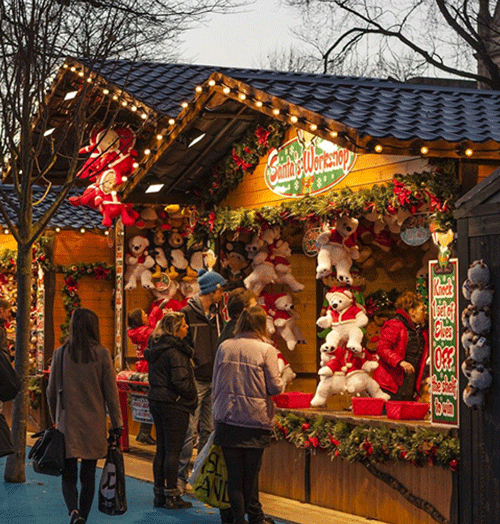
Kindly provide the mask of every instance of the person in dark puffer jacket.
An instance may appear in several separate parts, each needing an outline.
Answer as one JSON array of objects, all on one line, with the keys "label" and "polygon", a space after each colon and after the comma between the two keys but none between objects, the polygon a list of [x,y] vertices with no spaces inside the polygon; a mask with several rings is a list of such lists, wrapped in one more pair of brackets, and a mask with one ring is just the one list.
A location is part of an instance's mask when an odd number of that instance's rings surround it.
[{"label": "person in dark puffer jacket", "polygon": [[150,338],[144,356],[149,366],[149,380],[150,388],[148,396],[151,413],[156,427],[157,445],[153,466],[154,486],[154,506],[170,509],[182,509],[192,507],[191,503],[183,500],[177,488],[177,476],[179,465],[179,455],[185,439],[190,417],[196,409],[198,400],[191,359],[193,355],[192,347],[187,343],[188,326],[183,313],[173,312],[167,314],[159,321]]}]

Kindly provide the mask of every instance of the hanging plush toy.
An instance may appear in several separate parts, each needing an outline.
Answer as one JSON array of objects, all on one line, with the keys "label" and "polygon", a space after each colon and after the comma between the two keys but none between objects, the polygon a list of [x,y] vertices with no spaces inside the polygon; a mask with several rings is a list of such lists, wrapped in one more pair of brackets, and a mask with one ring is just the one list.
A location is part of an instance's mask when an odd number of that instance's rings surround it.
[{"label": "hanging plush toy", "polygon": [[296,376],[287,360],[284,357],[280,351],[278,351],[278,370],[281,377],[284,383],[283,391],[286,387],[294,378],[295,380]]},{"label": "hanging plush toy", "polygon": [[347,284],[352,284],[352,278],[350,271],[353,261],[359,257],[359,249],[357,246],[356,230],[359,223],[357,219],[346,216],[342,216],[336,219],[336,224],[334,228],[325,227],[324,231],[320,233],[317,239],[318,252],[317,259],[316,278],[320,279],[328,275],[332,270],[332,266],[335,267],[338,280]]},{"label": "hanging plush toy", "polygon": [[111,226],[115,218],[120,217],[126,226],[134,225],[135,221],[139,218],[139,214],[133,210],[131,204],[122,204],[118,197],[117,191],[134,170],[134,164],[137,153],[134,148],[135,136],[129,128],[118,128],[114,129],[104,129],[93,131],[90,138],[90,144],[79,152],[84,153],[90,153],[90,156],[77,174],[77,177],[90,180],[92,183],[80,197],[69,197],[71,205],[84,206],[100,210],[103,216],[103,224],[107,227]]},{"label": "hanging plush toy", "polygon": [[329,305],[326,314],[317,320],[318,327],[325,329],[330,328],[331,330],[327,335],[325,341],[328,345],[336,347],[340,345],[344,342],[349,350],[355,353],[360,353],[362,350],[363,331],[360,329],[368,324],[368,319],[363,308],[357,306],[353,293],[345,288],[337,287],[330,290],[326,295]]},{"label": "hanging plush toy", "polygon": [[274,266],[268,259],[269,255],[268,246],[260,236],[256,233],[253,237],[251,242],[246,245],[245,249],[247,253],[247,257],[251,260],[251,265],[252,271],[244,280],[244,284],[246,288],[252,290],[256,295],[260,295],[266,285],[276,282],[277,276]]},{"label": "hanging plush toy", "polygon": [[286,343],[289,350],[293,351],[297,344],[306,344],[300,328],[297,322],[299,316],[294,310],[293,300],[290,294],[284,293],[274,294],[264,293],[264,306],[269,320],[268,325],[268,329],[271,335],[276,332]]},{"label": "hanging plush toy", "polygon": [[149,289],[155,288],[151,281],[151,274],[148,270],[154,266],[154,259],[148,254],[149,240],[145,237],[140,235],[136,235],[129,240],[128,244],[129,250],[125,256],[126,270],[124,278],[125,282],[125,290],[130,290],[136,288],[138,282],[141,282],[142,286]]},{"label": "hanging plush toy", "polygon": [[461,338],[462,345],[465,349],[467,357],[461,366],[462,371],[468,380],[468,384],[463,393],[463,399],[467,406],[475,408],[483,403],[486,390],[491,386],[493,378],[489,363],[491,348],[489,336],[492,324],[490,307],[493,301],[493,290],[489,283],[490,273],[488,266],[481,260],[475,260],[468,269],[467,279],[462,286],[464,297],[472,302],[462,311],[461,318],[465,329]]}]

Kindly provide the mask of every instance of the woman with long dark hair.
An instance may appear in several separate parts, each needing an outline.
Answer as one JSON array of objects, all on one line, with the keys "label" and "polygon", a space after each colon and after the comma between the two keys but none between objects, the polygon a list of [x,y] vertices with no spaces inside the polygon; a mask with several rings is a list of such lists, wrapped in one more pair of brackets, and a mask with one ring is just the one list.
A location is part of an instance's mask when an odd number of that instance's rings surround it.
[{"label": "woman with long dark hair", "polygon": [[192,363],[193,349],[187,342],[188,327],[184,314],[172,311],[159,320],[148,342],[148,347],[144,352],[144,356],[149,365],[149,381],[150,387],[148,396],[151,414],[156,428],[156,452],[153,464],[154,486],[154,507],[164,507],[168,509],[184,509],[192,507],[191,503],[183,500],[177,486],[177,477],[179,466],[179,456],[184,443],[190,418],[197,406],[198,398]]},{"label": "woman with long dark hair", "polygon": [[[68,341],[54,352],[47,392],[48,404],[52,420],[64,435],[66,460],[62,474],[62,491],[71,519],[70,524],[84,524],[88,518],[95,492],[95,476],[97,459],[105,457],[107,452],[106,409],[111,419],[111,430],[115,436],[121,435],[122,421],[114,370],[110,352],[100,344],[99,322],[98,317],[91,309],[79,308],[73,312],[70,323]],[[81,491],[79,495],[77,490],[78,470],[78,459],[81,459],[80,472]]]},{"label": "woman with long dark hair", "polygon": [[266,324],[266,313],[261,307],[256,306],[243,310],[236,324],[234,338],[225,340],[219,347],[215,359],[213,378],[213,413],[215,425],[215,435],[214,442],[222,447],[228,473],[228,495],[235,524],[246,524],[245,513],[249,515],[249,521],[257,523],[274,522],[269,517],[265,517],[259,499],[258,480],[264,448],[269,446],[273,424],[274,406],[270,396],[282,393],[283,383],[279,373],[277,349],[269,342]]}]

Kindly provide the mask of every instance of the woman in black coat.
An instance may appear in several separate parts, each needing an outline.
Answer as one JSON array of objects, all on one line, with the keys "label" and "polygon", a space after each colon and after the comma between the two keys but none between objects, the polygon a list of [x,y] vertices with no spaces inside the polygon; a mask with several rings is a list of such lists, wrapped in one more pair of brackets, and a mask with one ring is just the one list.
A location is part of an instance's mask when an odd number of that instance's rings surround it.
[{"label": "woman in black coat", "polygon": [[188,326],[182,313],[173,312],[167,314],[159,321],[150,338],[144,356],[149,365],[149,380],[150,388],[148,396],[151,414],[156,428],[157,446],[153,464],[154,486],[154,506],[175,509],[190,508],[192,504],[183,500],[177,488],[177,477],[179,465],[179,457],[187,432],[190,416],[196,409],[198,399],[191,359],[194,351],[187,343]]}]

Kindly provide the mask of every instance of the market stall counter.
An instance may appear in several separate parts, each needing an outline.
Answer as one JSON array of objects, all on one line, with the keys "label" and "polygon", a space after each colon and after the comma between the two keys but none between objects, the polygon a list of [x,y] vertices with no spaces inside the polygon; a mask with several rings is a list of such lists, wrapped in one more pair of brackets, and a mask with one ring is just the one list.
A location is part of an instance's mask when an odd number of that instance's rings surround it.
[{"label": "market stall counter", "polygon": [[274,433],[275,439],[264,455],[259,487],[264,492],[390,523],[428,524],[453,521],[454,499],[457,479],[455,471],[458,467],[459,446],[456,430],[432,426],[428,420],[405,420],[389,419],[386,414],[375,416],[356,416],[350,411],[332,411],[309,408],[295,409],[278,408]]}]

